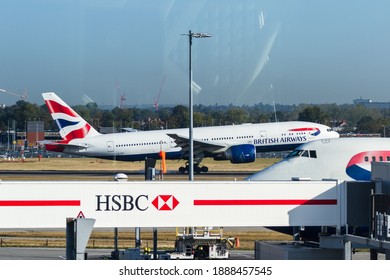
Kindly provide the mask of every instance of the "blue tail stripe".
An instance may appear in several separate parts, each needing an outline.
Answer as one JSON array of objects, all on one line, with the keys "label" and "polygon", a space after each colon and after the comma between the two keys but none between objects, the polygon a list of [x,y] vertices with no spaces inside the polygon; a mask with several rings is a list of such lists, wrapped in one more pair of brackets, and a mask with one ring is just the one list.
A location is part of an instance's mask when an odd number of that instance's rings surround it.
[{"label": "blue tail stripe", "polygon": [[61,129],[65,127],[78,124],[80,122],[73,122],[63,119],[56,119],[57,126]]}]

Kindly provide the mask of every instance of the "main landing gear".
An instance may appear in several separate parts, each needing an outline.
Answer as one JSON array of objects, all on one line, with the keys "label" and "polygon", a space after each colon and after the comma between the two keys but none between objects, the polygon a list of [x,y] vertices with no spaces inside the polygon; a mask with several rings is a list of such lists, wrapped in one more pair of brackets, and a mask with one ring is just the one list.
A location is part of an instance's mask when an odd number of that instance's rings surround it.
[{"label": "main landing gear", "polygon": [[[194,169],[194,173],[199,174],[203,172],[203,173],[207,173],[208,171],[208,167],[206,166],[199,166],[199,163],[195,163],[194,166],[193,171]],[[189,171],[189,164],[188,162],[184,165],[186,166],[182,166],[179,168],[179,172],[182,174],[190,172]]]}]

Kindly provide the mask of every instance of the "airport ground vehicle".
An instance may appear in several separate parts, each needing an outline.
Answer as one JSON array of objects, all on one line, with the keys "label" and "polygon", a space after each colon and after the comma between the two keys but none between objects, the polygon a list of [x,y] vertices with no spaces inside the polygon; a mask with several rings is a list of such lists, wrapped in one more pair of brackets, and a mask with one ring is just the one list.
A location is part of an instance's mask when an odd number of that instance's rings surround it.
[{"label": "airport ground vehicle", "polygon": [[170,253],[171,259],[228,259],[229,255],[229,249],[237,245],[237,238],[223,238],[223,228],[215,230],[208,227],[191,227],[189,228],[182,228],[180,232],[177,228],[175,244],[175,251]]}]

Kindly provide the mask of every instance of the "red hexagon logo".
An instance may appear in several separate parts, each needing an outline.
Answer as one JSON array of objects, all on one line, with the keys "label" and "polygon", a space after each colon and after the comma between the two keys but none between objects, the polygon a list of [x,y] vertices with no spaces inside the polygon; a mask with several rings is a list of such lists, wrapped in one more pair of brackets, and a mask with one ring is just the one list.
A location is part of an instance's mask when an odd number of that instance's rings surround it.
[{"label": "red hexagon logo", "polygon": [[152,203],[156,208],[157,210],[162,211],[171,211],[176,208],[179,203],[179,201],[172,195],[158,195],[152,202]]}]

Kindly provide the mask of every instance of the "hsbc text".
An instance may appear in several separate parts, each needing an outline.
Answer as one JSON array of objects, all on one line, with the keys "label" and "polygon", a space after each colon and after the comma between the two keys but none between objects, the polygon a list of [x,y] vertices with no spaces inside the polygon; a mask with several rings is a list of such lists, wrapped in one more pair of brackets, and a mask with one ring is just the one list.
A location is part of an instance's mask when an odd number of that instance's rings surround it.
[{"label": "hsbc text", "polygon": [[131,196],[133,195],[96,195],[96,211],[131,211],[133,210],[144,211],[148,209],[148,195]]}]

